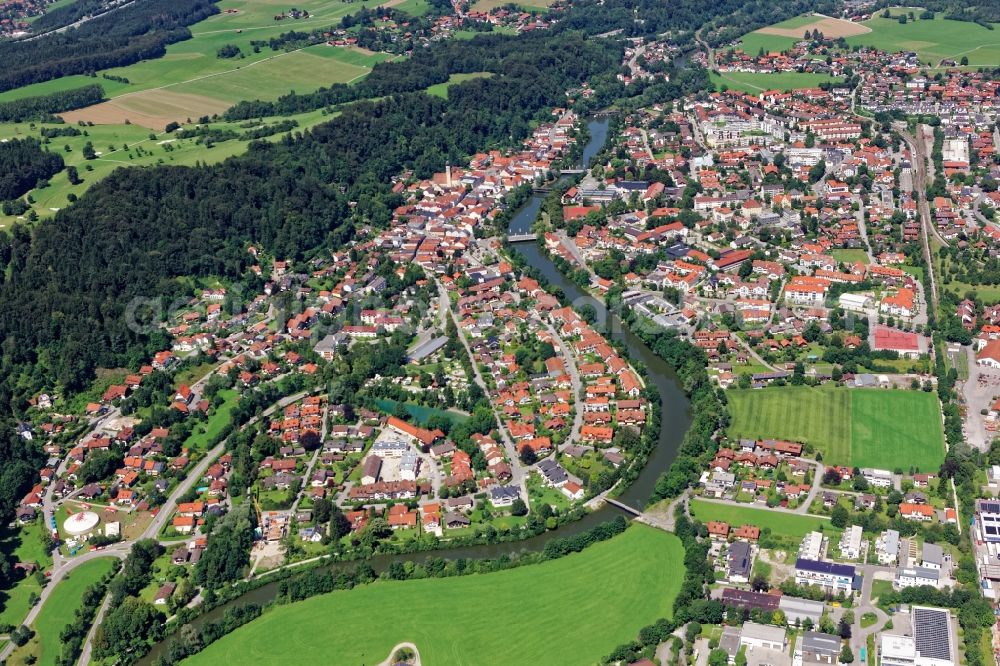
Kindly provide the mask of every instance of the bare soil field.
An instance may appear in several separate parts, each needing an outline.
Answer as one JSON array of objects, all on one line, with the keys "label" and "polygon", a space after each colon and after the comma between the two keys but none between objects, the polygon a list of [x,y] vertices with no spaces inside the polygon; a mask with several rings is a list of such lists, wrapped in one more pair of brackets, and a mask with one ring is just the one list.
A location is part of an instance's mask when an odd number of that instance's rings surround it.
[{"label": "bare soil field", "polygon": [[162,130],[169,122],[185,122],[188,118],[195,119],[203,115],[211,115],[224,112],[231,105],[223,101],[199,95],[180,93],[160,89],[141,92],[128,95],[82,109],[61,114],[62,118],[68,123],[75,123],[80,120],[92,122],[96,124],[124,124],[126,120],[133,124],[155,130]]},{"label": "bare soil field", "polygon": [[817,17],[816,21],[798,27],[790,28],[768,27],[757,30],[756,33],[796,38],[802,38],[807,31],[812,32],[818,29],[826,38],[834,38],[847,37],[869,33],[871,29],[858,23],[836,18],[823,18]]}]

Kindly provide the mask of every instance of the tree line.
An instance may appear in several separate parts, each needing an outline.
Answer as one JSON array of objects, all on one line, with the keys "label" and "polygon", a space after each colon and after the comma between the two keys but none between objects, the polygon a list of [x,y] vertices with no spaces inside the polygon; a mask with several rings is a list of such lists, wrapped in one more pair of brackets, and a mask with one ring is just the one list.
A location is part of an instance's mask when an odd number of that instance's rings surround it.
[{"label": "tree line", "polygon": [[98,84],[92,84],[77,88],[56,92],[46,95],[27,97],[6,102],[0,102],[0,122],[23,122],[28,121],[63,122],[52,114],[78,109],[105,101],[104,89]]}]

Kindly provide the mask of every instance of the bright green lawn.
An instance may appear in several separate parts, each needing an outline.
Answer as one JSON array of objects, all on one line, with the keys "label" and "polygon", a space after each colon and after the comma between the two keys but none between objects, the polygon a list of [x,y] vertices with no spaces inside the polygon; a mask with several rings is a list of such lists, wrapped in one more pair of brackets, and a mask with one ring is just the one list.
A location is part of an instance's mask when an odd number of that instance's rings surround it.
[{"label": "bright green lawn", "polygon": [[128,91],[129,85],[124,83],[108,80],[99,76],[93,77],[82,75],[75,75],[33,84],[12,90],[0,92],[0,102],[28,97],[44,95],[59,91],[82,87],[88,85],[98,84],[102,86],[106,97],[112,97]]},{"label": "bright green lawn", "polygon": [[870,263],[867,253],[863,250],[859,249],[836,249],[832,251],[832,255],[838,262],[851,263],[855,263],[859,262],[865,264]]},{"label": "bright green lawn", "polygon": [[778,438],[812,444],[823,453],[824,462],[834,464],[893,469],[915,467],[922,470],[936,469],[943,460],[944,448],[939,406],[933,394],[904,390],[821,388],[788,386],[762,389],[733,390],[727,391],[732,419],[728,434],[732,438]]},{"label": "bright green lawn", "polygon": [[415,643],[425,664],[519,664],[574,665],[594,662],[617,645],[634,639],[640,627],[670,614],[683,577],[683,551],[679,540],[672,534],[635,524],[623,534],[561,559],[490,574],[399,582],[381,581],[349,591],[339,591],[270,610],[261,618],[219,640],[184,663],[193,664],[252,663],[256,666],[287,664],[292,653],[297,663],[376,664],[387,658],[392,647],[403,640]]},{"label": "bright green lawn", "polygon": [[[946,58],[958,61],[964,56],[968,57],[970,66],[1000,65],[1000,30],[990,30],[971,22],[947,20],[940,14],[932,21],[921,20],[909,21],[904,25],[899,23],[897,19],[884,19],[878,16],[864,23],[872,32],[847,38],[848,45],[867,45],[891,52],[901,51],[915,51],[922,62],[937,65],[941,60]],[[915,9],[914,14],[919,17],[920,11]]]},{"label": "bright green lawn", "polygon": [[733,526],[748,524],[754,525],[762,529],[768,528],[776,535],[799,539],[809,532],[821,529],[829,531],[831,527],[828,519],[819,516],[799,515],[720,503],[694,499],[690,503],[690,510],[693,516],[703,522],[714,521],[724,521]]},{"label": "bright green lawn", "polygon": [[[52,565],[51,555],[43,549],[41,538],[43,527],[40,521],[13,530],[5,528],[0,532],[0,550],[7,555],[12,562],[38,563],[44,571]],[[29,601],[32,593],[41,594],[41,587],[33,576],[26,576],[10,589],[0,591],[0,624],[20,625],[30,609]]]},{"label": "bright green lawn", "polygon": [[856,467],[904,468],[914,467],[923,471],[936,470],[944,460],[944,444],[939,405],[936,394],[915,391],[870,389],[851,391],[852,427],[851,462]]},{"label": "bright green lawn", "polygon": [[447,82],[433,85],[427,88],[427,93],[433,95],[447,99],[448,95],[448,89],[453,85],[461,83],[472,79],[488,77],[492,76],[492,73],[486,72],[476,72],[474,73],[463,73],[450,75]]},{"label": "bright green lawn", "polygon": [[756,56],[762,49],[765,53],[780,52],[791,49],[800,39],[778,35],[763,34],[756,32],[751,32],[740,38],[740,48],[746,53],[752,56]]},{"label": "bright green lawn", "polygon": [[240,395],[237,391],[230,389],[224,389],[219,391],[224,400],[209,417],[207,423],[202,426],[196,426],[194,431],[185,442],[184,446],[197,451],[207,450],[209,444],[231,421],[230,413],[239,401]]},{"label": "bright green lawn", "polygon": [[35,621],[34,625],[39,641],[38,663],[43,665],[55,664],[60,652],[60,634],[67,624],[72,623],[84,589],[95,583],[111,569],[115,559],[109,557],[96,559],[80,565],[59,583],[46,602]]},{"label": "bright green lawn", "polygon": [[818,87],[821,82],[840,82],[841,78],[830,76],[826,74],[790,72],[767,73],[723,72],[718,74],[711,72],[710,77],[713,83],[720,88],[724,86],[730,89],[753,93],[757,93],[769,90],[779,90],[783,91]]}]

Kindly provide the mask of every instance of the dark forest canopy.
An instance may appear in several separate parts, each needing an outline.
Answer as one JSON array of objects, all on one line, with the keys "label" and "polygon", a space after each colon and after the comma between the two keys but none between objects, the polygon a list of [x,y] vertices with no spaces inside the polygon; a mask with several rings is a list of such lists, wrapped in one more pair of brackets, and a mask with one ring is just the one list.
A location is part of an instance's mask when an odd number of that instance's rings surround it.
[{"label": "dark forest canopy", "polygon": [[60,155],[45,150],[37,139],[32,138],[14,139],[0,143],[0,200],[9,200],[19,197],[36,186],[39,181],[50,178],[64,168],[64,161]]},{"label": "dark forest canopy", "polygon": [[47,95],[27,97],[7,102],[0,102],[0,122],[22,122],[32,120],[51,122],[62,122],[52,114],[60,113],[81,108],[102,102],[105,98],[103,88],[98,83],[64,91],[58,91]]},{"label": "dark forest canopy", "polygon": [[191,33],[186,27],[218,12],[218,8],[208,0],[146,0],[98,17],[63,33],[51,34],[32,40],[0,42],[0,92],[64,76],[90,73],[103,69],[131,64],[140,60],[162,57],[168,44],[190,38]]}]

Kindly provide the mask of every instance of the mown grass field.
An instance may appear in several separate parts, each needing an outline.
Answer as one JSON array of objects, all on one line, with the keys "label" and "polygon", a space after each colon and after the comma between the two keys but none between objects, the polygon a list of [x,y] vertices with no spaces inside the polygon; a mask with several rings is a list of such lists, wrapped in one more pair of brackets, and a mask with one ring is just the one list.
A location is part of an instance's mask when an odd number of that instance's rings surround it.
[{"label": "mown grass field", "polygon": [[939,405],[935,394],[913,391],[891,390],[852,390],[851,457],[853,465],[860,467],[902,468],[907,471],[912,466],[924,471],[937,470],[944,458],[944,444]]},{"label": "mown grass field", "polygon": [[729,89],[752,93],[758,93],[769,90],[775,90],[786,91],[798,89],[818,87],[820,83],[841,81],[842,79],[824,74],[814,73],[785,72],[769,73],[731,72],[722,72],[718,74],[711,72],[709,77],[718,88],[725,86]]},{"label": "mown grass field", "polygon": [[[919,20],[920,10],[912,10],[918,19],[901,25],[896,18],[885,19],[878,16],[864,23],[872,32],[847,38],[848,44],[870,46],[890,52],[903,51],[915,51],[921,61],[936,66],[943,58],[952,59],[957,62],[964,56],[968,57],[970,66],[1000,65],[1000,30],[990,30],[971,22],[947,20],[940,14],[933,20]],[[905,10],[896,9],[891,11],[896,17]],[[1000,24],[994,24],[994,28],[1000,28]]]},{"label": "mown grass field", "polygon": [[[98,581],[101,577],[112,569],[114,557],[96,559],[80,565],[58,584],[38,615],[33,627],[37,635],[26,645],[18,650],[15,655],[25,657],[30,654],[35,656],[39,665],[46,666],[56,664],[61,650],[60,634],[67,624],[72,623],[84,589]],[[27,663],[13,658],[11,663]]]},{"label": "mown grass field", "polygon": [[197,451],[206,451],[209,445],[230,422],[232,409],[239,403],[240,394],[231,388],[218,391],[224,400],[209,417],[207,423],[196,426],[194,431],[185,442],[185,446]]},{"label": "mown grass field", "polygon": [[671,534],[636,524],[623,534],[558,560],[490,574],[399,582],[382,581],[349,591],[338,591],[294,604],[275,607],[261,618],[231,633],[185,662],[194,666],[225,663],[288,664],[292,654],[296,663],[376,664],[389,657],[390,649],[399,642],[410,641],[417,645],[424,664],[520,664],[575,665],[592,662],[619,644],[634,639],[640,627],[670,614],[683,577],[683,551],[679,540]]},{"label": "mown grass field", "polygon": [[811,444],[822,452],[825,463],[889,469],[914,467],[924,471],[937,469],[944,458],[943,433],[939,415],[939,406],[933,394],[903,390],[857,389],[797,386],[761,389],[731,390],[727,392],[732,420],[729,430],[730,438],[784,439]]},{"label": "mown grass field", "polygon": [[831,251],[832,255],[838,262],[853,263],[859,262],[865,264],[871,263],[865,250],[857,249],[836,249]]},{"label": "mown grass field", "polygon": [[692,515],[704,523],[710,521],[723,521],[737,527],[746,524],[754,525],[762,529],[769,528],[773,534],[800,540],[806,533],[820,529],[827,531],[831,529],[829,520],[819,516],[798,515],[782,512],[759,509],[693,499],[689,504]]},{"label": "mown grass field", "polygon": [[826,462],[848,464],[850,457],[851,416],[850,393],[846,390],[800,386],[788,386],[762,389],[730,390],[727,394],[732,422],[729,429],[729,436],[734,439],[743,438],[763,439],[768,438],[784,439],[812,444],[822,451]]}]

